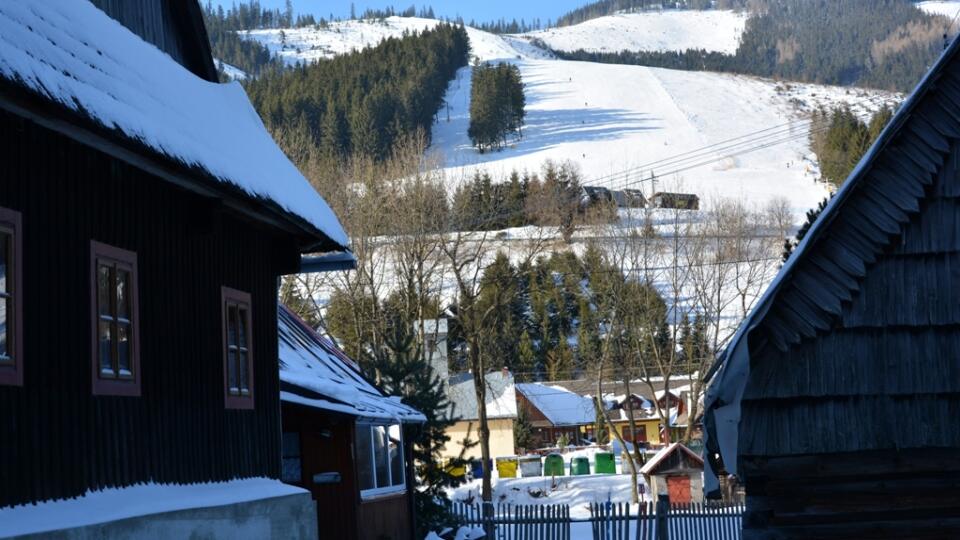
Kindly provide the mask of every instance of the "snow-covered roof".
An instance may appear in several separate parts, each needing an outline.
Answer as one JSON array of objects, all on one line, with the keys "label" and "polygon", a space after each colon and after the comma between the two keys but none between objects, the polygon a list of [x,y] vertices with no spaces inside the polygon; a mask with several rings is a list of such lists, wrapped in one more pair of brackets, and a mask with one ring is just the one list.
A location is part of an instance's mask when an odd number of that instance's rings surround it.
[{"label": "snow-covered roof", "polygon": [[643,475],[648,475],[655,471],[658,466],[671,454],[678,451],[682,452],[698,463],[702,465],[704,460],[701,457],[681,443],[675,442],[662,449],[644,464],[639,473]]},{"label": "snow-covered roof", "polygon": [[41,2],[0,2],[0,78],[11,82],[177,162],[190,169],[200,169],[222,183],[230,184],[258,202],[270,203],[313,228],[344,249],[349,239],[331,209],[273,141],[239,83],[217,84],[199,78],[156,47],[148,43],[89,2],[73,0],[45,0]]},{"label": "snow-covered roof", "polygon": [[[516,392],[513,375],[499,371],[485,375],[487,416],[491,419],[512,418],[517,418]],[[468,373],[451,376],[448,382],[448,396],[451,403],[452,417],[461,420],[477,420],[479,416],[472,375]]]},{"label": "snow-covered roof", "polygon": [[93,525],[141,516],[184,510],[228,505],[251,501],[308,493],[304,489],[267,478],[249,478],[224,482],[193,484],[143,484],[122,488],[113,488],[89,492],[77,498],[0,508],[0,537],[47,533],[60,530]]},{"label": "snow-covered roof", "polygon": [[595,407],[591,399],[581,396],[562,387],[538,383],[521,383],[516,385],[516,390],[522,394],[555,426],[563,426],[593,424],[596,420]]},{"label": "snow-covered roof", "polygon": [[361,375],[357,365],[328,339],[319,335],[287,308],[281,305],[278,316],[280,377],[282,401],[365,418],[382,419],[392,419],[407,422],[422,422],[426,419],[420,412],[400,402],[400,398],[387,396]]}]

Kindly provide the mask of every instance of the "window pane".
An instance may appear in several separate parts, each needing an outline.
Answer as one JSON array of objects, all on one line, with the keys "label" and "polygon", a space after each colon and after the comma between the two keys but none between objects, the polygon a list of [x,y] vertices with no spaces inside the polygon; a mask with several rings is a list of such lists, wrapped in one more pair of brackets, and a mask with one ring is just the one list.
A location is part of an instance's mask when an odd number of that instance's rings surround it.
[{"label": "window pane", "polygon": [[376,472],[376,484],[378,488],[386,487],[390,487],[390,481],[388,465],[388,454],[386,430],[385,426],[373,426],[372,431]]},{"label": "window pane", "polygon": [[238,310],[236,305],[228,305],[228,337],[227,335],[228,345],[237,345],[237,326]]},{"label": "window pane", "polygon": [[239,352],[239,387],[242,395],[249,395],[249,373],[248,354],[244,349]]},{"label": "window pane", "polygon": [[403,485],[404,480],[403,451],[401,441],[400,425],[390,425],[388,433],[389,437],[388,446],[391,465],[391,485],[396,486]]},{"label": "window pane", "polygon": [[132,375],[132,369],[130,361],[131,355],[131,338],[129,325],[118,323],[117,327],[118,351],[118,363],[120,375],[128,377]]},{"label": "window pane", "polygon": [[300,446],[299,433],[294,432],[290,433],[283,433],[282,440],[282,481],[287,482],[300,482],[302,478],[300,454]]},{"label": "window pane", "polygon": [[8,285],[8,275],[10,272],[8,269],[9,263],[11,262],[10,251],[11,238],[9,234],[0,231],[0,292],[9,292]]},{"label": "window pane", "polygon": [[247,347],[247,309],[239,309],[238,322],[239,335],[238,339],[238,343],[240,347]]},{"label": "window pane", "polygon": [[130,320],[130,316],[131,310],[129,305],[130,301],[130,272],[118,268],[116,278],[117,317],[123,319]]},{"label": "window pane", "polygon": [[98,311],[100,315],[112,316],[111,305],[111,278],[112,268],[105,265],[98,265]]},{"label": "window pane", "polygon": [[227,365],[228,373],[228,377],[229,393],[235,395],[239,394],[239,387],[237,379],[238,375],[237,370],[237,352],[235,348],[230,348],[228,351]]},{"label": "window pane", "polygon": [[359,478],[359,485],[361,490],[371,489],[375,487],[373,469],[373,456],[371,450],[371,430],[369,426],[365,425],[357,425],[355,448],[356,453]]},{"label": "window pane", "polygon": [[111,322],[99,321],[99,352],[101,375],[109,377],[115,376],[113,369],[111,343]]},{"label": "window pane", "polygon": [[8,315],[11,305],[10,299],[4,299],[0,298],[0,361],[6,361],[10,359],[8,336]]}]

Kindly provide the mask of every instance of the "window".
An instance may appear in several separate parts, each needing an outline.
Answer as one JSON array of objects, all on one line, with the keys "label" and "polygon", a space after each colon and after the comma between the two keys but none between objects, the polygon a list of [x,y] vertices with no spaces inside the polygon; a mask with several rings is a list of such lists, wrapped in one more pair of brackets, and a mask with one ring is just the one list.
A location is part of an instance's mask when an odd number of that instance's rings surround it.
[{"label": "window", "polygon": [[222,316],[223,320],[225,407],[237,409],[252,409],[254,405],[254,388],[251,325],[251,305],[250,294],[224,287],[222,287]]},{"label": "window", "polygon": [[405,470],[401,428],[400,424],[380,424],[358,423],[356,427],[355,447],[361,496],[367,498],[387,494],[404,492],[405,488]]},{"label": "window", "polygon": [[23,385],[22,315],[21,270],[21,217],[18,212],[0,208],[0,385]]},{"label": "window", "polygon": [[282,466],[281,481],[288,483],[301,483],[302,479],[301,453],[300,444],[300,435],[296,432],[286,432],[282,434]]},{"label": "window", "polygon": [[141,384],[139,355],[137,257],[135,253],[92,241],[91,254],[92,334],[93,394],[105,395],[140,396]]}]

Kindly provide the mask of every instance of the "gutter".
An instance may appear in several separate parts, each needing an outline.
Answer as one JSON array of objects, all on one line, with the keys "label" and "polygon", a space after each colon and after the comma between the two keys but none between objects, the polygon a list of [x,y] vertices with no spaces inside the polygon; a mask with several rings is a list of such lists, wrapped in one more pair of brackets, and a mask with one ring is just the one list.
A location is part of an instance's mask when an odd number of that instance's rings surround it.
[{"label": "gutter", "polygon": [[301,256],[299,273],[314,273],[336,271],[345,271],[357,269],[357,262],[355,257],[350,251],[344,251],[340,252],[335,252],[317,256]]}]

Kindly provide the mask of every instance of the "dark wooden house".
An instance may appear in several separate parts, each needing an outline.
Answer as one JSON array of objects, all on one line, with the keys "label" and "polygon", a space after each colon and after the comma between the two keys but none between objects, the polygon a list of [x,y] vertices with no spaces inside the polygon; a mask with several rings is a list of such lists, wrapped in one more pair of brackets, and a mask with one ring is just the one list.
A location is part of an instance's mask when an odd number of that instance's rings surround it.
[{"label": "dark wooden house", "polygon": [[699,196],[693,194],[658,192],[651,197],[651,205],[655,208],[691,210],[699,210],[700,204]]},{"label": "dark wooden house", "polygon": [[715,493],[720,462],[746,486],[747,511],[743,521],[745,539],[960,538],[960,215],[960,44],[955,41],[913,92],[821,215],[733,340],[708,392],[705,423],[708,461],[707,490]]},{"label": "dark wooden house", "polygon": [[[100,489],[150,489],[150,501],[122,506],[108,515],[124,519],[125,534],[179,537],[224,535],[206,527],[223,522],[233,537],[304,536],[295,515],[311,505],[308,494],[281,483],[280,392],[277,365],[277,277],[299,271],[301,252],[343,252],[348,241],[333,213],[271,139],[238,84],[218,85],[199,7],[195,1],[46,0],[0,3],[0,412],[0,537],[15,523],[19,533],[88,526],[70,538],[111,537],[118,532],[94,512],[76,512],[82,523],[50,519],[64,516],[53,502],[39,521],[27,524],[16,505],[79,497],[95,508]],[[206,513],[172,515],[191,505],[191,486],[204,484]],[[285,502],[259,502],[283,492]],[[229,482],[218,494],[211,482]],[[241,480],[258,478],[255,489]]]},{"label": "dark wooden house", "polygon": [[612,198],[619,208],[645,208],[647,205],[647,201],[642,191],[637,189],[624,189],[611,191]]},{"label": "dark wooden house", "polygon": [[561,436],[565,436],[569,444],[582,445],[586,427],[596,423],[596,409],[592,400],[561,387],[543,383],[517,383],[516,391],[518,414],[522,412],[532,427],[531,437],[532,443],[530,450],[556,445]]},{"label": "dark wooden house", "polygon": [[407,434],[426,419],[421,413],[384,394],[363,376],[358,366],[329,340],[320,336],[286,307],[281,305],[279,315],[280,367],[283,437],[283,480],[309,490],[317,504],[320,539],[409,540],[414,536],[412,446],[406,440]]}]

